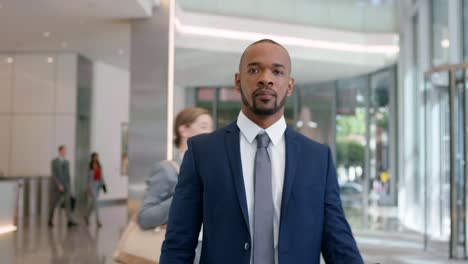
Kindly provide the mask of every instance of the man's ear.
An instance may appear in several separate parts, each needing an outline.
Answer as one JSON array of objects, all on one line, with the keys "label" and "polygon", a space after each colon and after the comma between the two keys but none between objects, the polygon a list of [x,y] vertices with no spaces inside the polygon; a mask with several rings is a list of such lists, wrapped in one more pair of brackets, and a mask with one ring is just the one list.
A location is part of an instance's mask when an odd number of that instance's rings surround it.
[{"label": "man's ear", "polygon": [[290,77],[290,79],[288,83],[288,90],[287,95],[290,96],[293,94],[294,88],[294,80],[295,82],[294,78]]},{"label": "man's ear", "polygon": [[235,76],[235,86],[237,91],[240,92],[241,83],[240,78],[240,73],[236,73]]}]

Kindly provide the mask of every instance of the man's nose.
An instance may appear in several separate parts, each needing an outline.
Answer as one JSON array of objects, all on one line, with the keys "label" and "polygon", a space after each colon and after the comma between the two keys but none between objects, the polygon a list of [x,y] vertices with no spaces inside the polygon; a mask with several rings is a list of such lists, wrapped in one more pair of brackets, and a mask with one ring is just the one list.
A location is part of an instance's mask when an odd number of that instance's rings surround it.
[{"label": "man's nose", "polygon": [[273,81],[272,74],[268,71],[263,71],[261,75],[259,77],[258,81],[258,85],[265,86],[269,87],[273,85]]}]

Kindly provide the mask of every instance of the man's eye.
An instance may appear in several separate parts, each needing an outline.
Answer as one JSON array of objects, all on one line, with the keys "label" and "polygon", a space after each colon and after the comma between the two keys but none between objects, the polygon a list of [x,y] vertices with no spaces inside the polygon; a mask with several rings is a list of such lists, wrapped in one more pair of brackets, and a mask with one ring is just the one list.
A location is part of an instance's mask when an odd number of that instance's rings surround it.
[{"label": "man's eye", "polygon": [[250,73],[258,73],[258,69],[252,68],[247,71]]},{"label": "man's eye", "polygon": [[273,70],[273,73],[276,75],[280,75],[284,73],[280,70]]}]

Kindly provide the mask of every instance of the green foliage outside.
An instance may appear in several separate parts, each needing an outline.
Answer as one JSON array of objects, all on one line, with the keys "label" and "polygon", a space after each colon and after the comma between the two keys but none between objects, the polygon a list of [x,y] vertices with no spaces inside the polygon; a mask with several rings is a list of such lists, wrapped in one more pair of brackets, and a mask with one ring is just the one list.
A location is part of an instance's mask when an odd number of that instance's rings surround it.
[{"label": "green foliage outside", "polygon": [[365,160],[365,149],[364,145],[356,140],[357,138],[365,136],[366,123],[365,118],[365,113],[364,109],[357,108],[355,115],[349,116],[341,116],[337,121],[337,141],[336,145],[337,163],[339,166],[343,166],[347,168],[351,166],[364,166]]},{"label": "green foliage outside", "polygon": [[344,137],[346,137],[350,135],[365,135],[366,124],[365,115],[364,109],[357,108],[356,111],[355,115],[350,116],[346,116],[342,115],[338,120],[337,118],[337,139],[339,140]]},{"label": "green foliage outside", "polygon": [[365,150],[363,145],[357,142],[353,141],[339,141],[336,146],[337,158],[337,163],[347,168],[353,166],[359,166],[363,167],[364,165],[365,154]]}]

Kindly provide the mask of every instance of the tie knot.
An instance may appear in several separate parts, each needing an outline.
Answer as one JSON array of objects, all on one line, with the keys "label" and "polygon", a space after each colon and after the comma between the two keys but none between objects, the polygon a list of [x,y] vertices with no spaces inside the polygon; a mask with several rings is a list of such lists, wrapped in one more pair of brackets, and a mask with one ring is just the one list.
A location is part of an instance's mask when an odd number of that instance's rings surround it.
[{"label": "tie knot", "polygon": [[267,148],[270,142],[270,138],[269,138],[267,133],[263,132],[263,133],[258,134],[256,138],[257,140],[257,148]]}]

